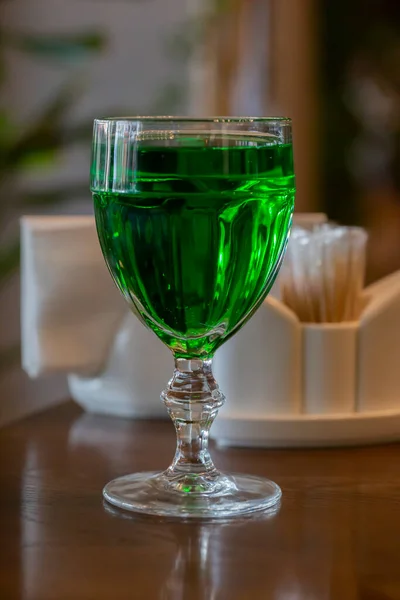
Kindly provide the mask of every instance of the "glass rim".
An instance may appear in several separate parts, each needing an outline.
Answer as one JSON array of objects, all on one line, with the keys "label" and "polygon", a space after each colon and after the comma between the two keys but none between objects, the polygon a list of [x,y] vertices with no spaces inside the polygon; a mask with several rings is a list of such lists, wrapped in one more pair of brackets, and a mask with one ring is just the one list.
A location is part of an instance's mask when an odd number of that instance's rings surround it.
[{"label": "glass rim", "polygon": [[198,123],[219,123],[223,124],[236,123],[276,123],[282,125],[292,125],[292,118],[284,116],[252,117],[254,116],[216,116],[204,117],[172,116],[147,116],[140,115],[136,116],[104,117],[94,119],[94,123],[115,122],[169,122]]}]

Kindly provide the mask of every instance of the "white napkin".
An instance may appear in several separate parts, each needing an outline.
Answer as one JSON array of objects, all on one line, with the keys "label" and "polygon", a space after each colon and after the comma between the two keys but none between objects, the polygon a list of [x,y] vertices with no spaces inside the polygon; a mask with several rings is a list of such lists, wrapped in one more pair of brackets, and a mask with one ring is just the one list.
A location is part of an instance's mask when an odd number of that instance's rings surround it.
[{"label": "white napkin", "polygon": [[93,216],[45,216],[41,217],[24,217],[21,221],[21,235],[22,251],[21,280],[22,366],[31,377],[56,371],[92,374],[100,372],[106,360],[120,321],[128,310],[123,299],[117,292],[108,272],[100,249]]}]

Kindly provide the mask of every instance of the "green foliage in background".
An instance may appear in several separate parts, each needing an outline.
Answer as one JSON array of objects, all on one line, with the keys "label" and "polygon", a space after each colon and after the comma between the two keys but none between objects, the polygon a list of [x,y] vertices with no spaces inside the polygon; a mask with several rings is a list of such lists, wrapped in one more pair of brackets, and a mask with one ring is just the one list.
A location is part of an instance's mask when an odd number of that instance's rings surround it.
[{"label": "green foliage in background", "polygon": [[[25,126],[16,126],[8,112],[4,108],[0,109],[0,191],[1,195],[0,212],[0,231],[2,232],[13,211],[24,210],[28,211],[34,207],[50,204],[73,197],[82,186],[74,186],[60,190],[48,191],[31,194],[18,191],[18,187],[15,183],[21,175],[36,168],[50,167],[56,163],[61,151],[72,144],[89,142],[91,131],[91,124],[83,124],[72,127],[67,124],[67,117],[77,95],[76,86],[65,84],[33,120],[28,122]],[[2,53],[8,49],[15,49],[42,60],[55,61],[59,64],[81,61],[104,47],[104,38],[96,32],[87,32],[66,36],[45,35],[35,36],[21,33],[0,31],[0,63]],[[0,244],[0,286],[4,284],[19,266],[19,241],[15,239],[8,239]],[[0,85],[4,85],[7,75],[2,68]]]}]

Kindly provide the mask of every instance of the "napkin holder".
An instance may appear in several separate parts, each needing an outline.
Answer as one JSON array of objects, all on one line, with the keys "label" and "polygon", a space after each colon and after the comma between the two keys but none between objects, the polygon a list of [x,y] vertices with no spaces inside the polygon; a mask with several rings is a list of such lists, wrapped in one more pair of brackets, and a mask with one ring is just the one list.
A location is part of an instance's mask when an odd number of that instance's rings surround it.
[{"label": "napkin holder", "polygon": [[[358,322],[326,325],[306,325],[299,322],[295,314],[274,297],[268,298],[249,322],[216,353],[214,371],[227,400],[211,430],[211,435],[221,445],[268,446],[311,446],[367,443],[400,439],[400,370],[397,365],[400,352],[400,271],[366,289],[364,295],[365,307]],[[22,220],[22,324],[23,366],[32,377],[51,372],[66,372],[72,397],[88,411],[131,417],[167,417],[165,409],[159,400],[159,394],[172,374],[173,360],[166,347],[131,314],[115,290],[101,255],[92,217],[29,217]]]}]

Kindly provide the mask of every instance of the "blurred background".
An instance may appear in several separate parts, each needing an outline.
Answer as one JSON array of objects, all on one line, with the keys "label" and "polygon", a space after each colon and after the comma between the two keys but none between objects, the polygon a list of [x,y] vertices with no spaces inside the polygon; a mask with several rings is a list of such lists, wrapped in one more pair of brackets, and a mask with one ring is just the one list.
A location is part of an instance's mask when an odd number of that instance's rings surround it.
[{"label": "blurred background", "polygon": [[370,233],[367,277],[369,282],[400,268],[400,2],[393,0],[188,0],[0,0],[0,187],[0,294],[1,324],[0,347],[0,423],[23,414],[27,405],[40,407],[43,398],[66,398],[67,390],[58,377],[31,383],[19,368],[19,218],[22,214],[91,213],[91,202],[88,186],[90,141],[93,117],[125,114],[234,115],[285,115],[293,117],[298,190],[297,211],[326,211],[330,218],[345,224],[362,224]]}]

